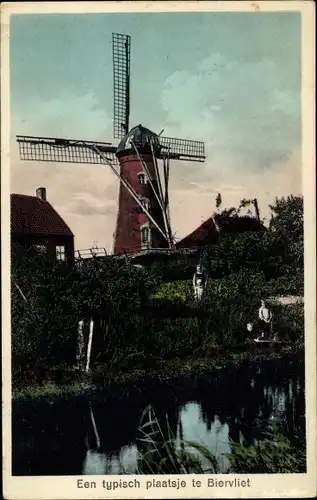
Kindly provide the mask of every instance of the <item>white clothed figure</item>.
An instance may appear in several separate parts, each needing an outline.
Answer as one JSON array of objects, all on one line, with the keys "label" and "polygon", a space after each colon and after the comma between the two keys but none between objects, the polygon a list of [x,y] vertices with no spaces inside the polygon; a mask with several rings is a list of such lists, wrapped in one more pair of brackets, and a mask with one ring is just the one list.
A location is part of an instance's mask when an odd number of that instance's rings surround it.
[{"label": "white clothed figure", "polygon": [[259,326],[261,331],[262,337],[263,337],[272,333],[272,325],[273,315],[272,313],[267,306],[265,301],[261,299],[261,306],[259,309]]},{"label": "white clothed figure", "polygon": [[259,309],[259,318],[260,320],[266,322],[264,323],[269,323],[272,321],[273,317],[272,313],[268,308],[264,300],[261,301],[261,306]]},{"label": "white clothed figure", "polygon": [[198,265],[195,273],[193,277],[194,296],[196,300],[201,300],[203,294],[205,283],[205,277],[202,270],[200,266]]}]

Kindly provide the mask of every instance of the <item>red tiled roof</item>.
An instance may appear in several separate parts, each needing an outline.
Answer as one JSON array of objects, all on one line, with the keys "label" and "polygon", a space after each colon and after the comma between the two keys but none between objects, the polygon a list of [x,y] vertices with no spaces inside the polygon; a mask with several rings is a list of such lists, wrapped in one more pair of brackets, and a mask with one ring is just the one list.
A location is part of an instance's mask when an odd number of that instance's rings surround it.
[{"label": "red tiled roof", "polygon": [[217,230],[213,221],[212,217],[204,222],[197,228],[191,233],[184,238],[176,244],[176,248],[184,248],[194,246],[198,246],[210,243],[216,241],[218,236]]},{"label": "red tiled roof", "polygon": [[51,205],[50,203],[34,196],[18,194],[11,194],[11,234],[16,235],[34,235],[69,236],[73,236],[73,234],[68,226],[61,217]]},{"label": "red tiled roof", "polygon": [[[220,229],[220,233],[238,233],[246,231],[264,231],[265,229],[262,223],[253,217],[246,216],[238,217],[230,216],[232,217],[222,217],[218,215],[215,215],[215,221]],[[191,233],[176,244],[176,248],[183,248],[208,244],[216,242],[219,234],[216,229],[214,221],[212,217],[211,217],[202,224]]]},{"label": "red tiled roof", "polygon": [[219,224],[221,232],[226,233],[239,233],[247,231],[258,231],[260,232],[265,231],[265,228],[261,221],[254,217],[250,216],[223,216],[216,214],[215,217],[216,222]]}]

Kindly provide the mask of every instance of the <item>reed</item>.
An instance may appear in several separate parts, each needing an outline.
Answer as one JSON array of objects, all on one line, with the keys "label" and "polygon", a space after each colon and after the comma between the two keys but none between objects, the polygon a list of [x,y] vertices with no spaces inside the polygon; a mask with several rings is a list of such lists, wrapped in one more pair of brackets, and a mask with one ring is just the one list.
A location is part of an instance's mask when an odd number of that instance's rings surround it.
[{"label": "reed", "polygon": [[200,443],[189,441],[185,439],[177,439],[172,433],[167,420],[164,424],[164,429],[152,407],[148,405],[143,412],[139,427],[139,440],[138,474],[214,474],[223,473],[256,474],[301,473],[306,472],[306,455],[304,443],[300,443],[296,446],[279,433],[277,429],[273,429],[260,441],[256,444],[249,445],[231,442],[231,453],[225,455],[229,461],[229,467],[225,471],[221,466],[216,458],[207,447]]},{"label": "reed", "polygon": [[[140,420],[138,444],[139,452],[137,471],[138,474],[167,474],[218,473],[218,467],[217,461],[207,448],[195,442],[182,440],[179,447],[176,445],[176,438],[172,432],[167,418],[163,429],[152,407],[148,405],[145,409]],[[203,466],[205,461],[209,462],[207,468]],[[189,451],[188,448],[192,448],[195,451]]]}]

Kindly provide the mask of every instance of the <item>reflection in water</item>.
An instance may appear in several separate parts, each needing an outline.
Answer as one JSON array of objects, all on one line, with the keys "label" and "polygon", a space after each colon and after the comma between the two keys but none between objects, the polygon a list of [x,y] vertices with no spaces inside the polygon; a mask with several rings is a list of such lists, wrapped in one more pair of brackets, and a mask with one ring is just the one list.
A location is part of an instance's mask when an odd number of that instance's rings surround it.
[{"label": "reflection in water", "polygon": [[18,403],[13,403],[13,475],[26,475],[131,474],[136,471],[139,454],[149,446],[140,440],[139,422],[144,408],[151,403],[159,423],[166,440],[172,434],[177,448],[184,446],[184,441],[193,441],[205,445],[215,456],[222,471],[226,472],[229,466],[228,455],[231,450],[231,441],[257,444],[274,425],[278,424],[284,435],[293,440],[299,435],[303,440],[305,432],[304,366],[280,360],[242,366],[238,371],[231,369],[220,369],[214,374],[192,381],[184,378],[160,383],[145,383],[127,396],[102,393],[95,395],[88,400],[83,397],[65,400]]},{"label": "reflection in water", "polygon": [[123,474],[131,473],[132,475],[135,471],[137,462],[138,451],[136,446],[124,446],[120,451],[118,455],[109,456],[105,454],[96,451],[88,450],[87,451],[83,464],[82,474],[87,475]]},{"label": "reflection in water", "polygon": [[[186,441],[191,441],[199,443],[207,447],[215,456],[222,470],[225,471],[228,469],[229,463],[228,459],[226,455],[232,450],[229,441],[229,427],[227,423],[222,424],[219,419],[218,415],[215,415],[214,419],[209,428],[206,425],[204,421],[200,405],[194,402],[186,404],[181,410],[180,415],[180,421],[182,422],[183,432],[183,439]],[[178,429],[177,438],[178,436],[177,446],[180,446],[180,434]],[[187,450],[193,452],[193,448],[188,445]],[[208,463],[206,462],[203,466],[207,467]]]},{"label": "reflection in water", "polygon": [[[91,401],[89,401],[90,413],[91,420],[92,426],[94,432],[94,436],[96,441],[96,446],[98,450],[100,447],[100,439],[96,423],[92,407]],[[87,437],[88,439],[88,436]]]}]

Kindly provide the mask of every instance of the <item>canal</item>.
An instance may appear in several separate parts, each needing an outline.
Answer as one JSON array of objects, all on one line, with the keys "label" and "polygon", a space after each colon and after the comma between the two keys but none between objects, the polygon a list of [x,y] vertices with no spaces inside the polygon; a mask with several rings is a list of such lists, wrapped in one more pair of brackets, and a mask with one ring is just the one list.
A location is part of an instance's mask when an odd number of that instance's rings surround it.
[{"label": "canal", "polygon": [[137,472],[138,462],[147,445],[144,432],[140,428],[140,420],[145,408],[150,405],[163,435],[172,437],[176,448],[184,447],[184,441],[194,441],[204,445],[216,458],[220,472],[230,471],[228,458],[235,443],[258,444],[274,429],[295,444],[305,442],[305,403],[304,364],[297,359],[287,358],[276,360],[259,360],[255,362],[245,362],[237,368],[233,366],[220,367],[212,373],[199,376],[192,375],[164,380],[145,380],[130,387],[96,388],[91,394],[65,398],[44,398],[13,401],[12,412],[12,475],[71,475],[94,474],[133,474]]}]

